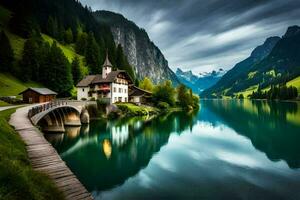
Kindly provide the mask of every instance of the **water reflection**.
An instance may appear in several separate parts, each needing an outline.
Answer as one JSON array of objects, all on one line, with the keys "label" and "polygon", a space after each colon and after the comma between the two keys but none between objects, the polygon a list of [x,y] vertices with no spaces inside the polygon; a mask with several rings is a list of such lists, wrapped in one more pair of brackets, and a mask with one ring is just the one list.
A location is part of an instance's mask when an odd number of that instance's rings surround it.
[{"label": "water reflection", "polygon": [[160,150],[161,146],[167,144],[170,133],[180,133],[184,130],[191,129],[196,121],[194,117],[195,113],[183,114],[185,113],[174,113],[168,115],[149,119],[140,117],[113,121],[92,121],[87,129],[84,125],[78,132],[78,129],[67,129],[66,134],[61,137],[56,138],[56,140],[50,140],[57,150],[73,171],[86,186],[90,190],[102,191],[121,184],[130,177],[136,174],[139,170],[147,165],[153,155]]},{"label": "water reflection", "polygon": [[299,134],[300,126],[300,108],[298,103],[286,103],[259,101],[216,101],[202,101],[200,111],[196,113],[175,113],[154,118],[134,118],[111,121],[92,121],[89,126],[82,126],[79,130],[71,129],[67,134],[54,136],[49,139],[58,151],[63,159],[96,199],[192,199],[300,199],[300,193],[298,189],[300,185],[300,156]]},{"label": "water reflection", "polygon": [[203,105],[209,109],[239,134],[243,135],[249,138],[254,146],[259,150],[265,152],[269,159],[274,161],[285,160],[291,168],[300,168],[300,147],[299,143],[300,139],[300,114],[298,108],[298,103],[294,102],[280,102],[258,101],[252,101],[246,100],[238,101],[222,101],[216,100],[214,101],[202,101]]}]

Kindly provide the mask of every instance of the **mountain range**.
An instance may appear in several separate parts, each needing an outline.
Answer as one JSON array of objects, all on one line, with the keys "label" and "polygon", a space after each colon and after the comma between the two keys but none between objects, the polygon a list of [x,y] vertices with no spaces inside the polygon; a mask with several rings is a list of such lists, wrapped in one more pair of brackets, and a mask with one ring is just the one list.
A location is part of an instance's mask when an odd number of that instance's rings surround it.
[{"label": "mountain range", "polygon": [[193,90],[193,92],[198,94],[204,90],[212,86],[220,80],[222,76],[227,72],[221,68],[217,71],[214,70],[210,72],[202,72],[197,75],[193,74],[193,73],[191,70],[187,71],[183,71],[179,68],[177,68],[176,73],[176,75],[180,81],[180,82],[184,84]]},{"label": "mountain range", "polygon": [[262,89],[270,87],[270,85],[286,83],[300,76],[300,26],[290,26],[282,37],[277,37],[277,36],[266,39],[264,43],[254,49],[249,57],[238,63],[221,78],[216,84],[202,92],[200,96],[209,97],[234,96],[234,95],[248,91],[253,91],[258,89],[256,88],[262,88]]}]

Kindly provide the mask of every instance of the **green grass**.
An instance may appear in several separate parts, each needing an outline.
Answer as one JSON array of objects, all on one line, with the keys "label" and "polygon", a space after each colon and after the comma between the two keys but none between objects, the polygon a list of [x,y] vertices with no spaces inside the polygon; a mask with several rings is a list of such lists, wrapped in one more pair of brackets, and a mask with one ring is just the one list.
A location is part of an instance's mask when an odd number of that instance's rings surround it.
[{"label": "green grass", "polygon": [[12,105],[8,103],[0,100],[0,107],[8,106]]},{"label": "green grass", "polygon": [[287,86],[291,86],[291,85],[297,88],[297,89],[300,94],[300,76],[292,80],[287,83]]},{"label": "green grass", "polygon": [[43,87],[42,85],[34,82],[28,82],[26,83],[22,82],[13,76],[9,74],[4,73],[0,73],[0,96],[19,96],[18,94],[24,90],[29,87]]},{"label": "green grass", "polygon": [[21,60],[24,47],[24,45],[26,40],[19,36],[12,33],[8,31],[6,31],[8,37],[10,41],[12,48],[14,52],[14,57],[15,55],[16,60]]},{"label": "green grass", "polygon": [[71,63],[76,55],[78,56],[80,61],[80,66],[81,70],[85,76],[86,75],[88,74],[88,68],[86,67],[85,66],[84,56],[77,54],[74,47],[74,44],[64,45],[60,43],[56,40],[49,36],[44,34],[42,34],[43,39],[51,45],[54,41],[56,41],[58,45],[62,50],[65,56],[66,56],[70,63]]},{"label": "green grass", "polygon": [[25,145],[19,136],[14,130],[8,123],[11,114],[15,112],[15,109],[11,109],[0,112],[0,199],[5,199],[9,200],[13,199],[17,200],[46,199],[63,199],[63,195],[56,187],[49,177],[39,172],[33,170],[31,166],[26,152]]}]

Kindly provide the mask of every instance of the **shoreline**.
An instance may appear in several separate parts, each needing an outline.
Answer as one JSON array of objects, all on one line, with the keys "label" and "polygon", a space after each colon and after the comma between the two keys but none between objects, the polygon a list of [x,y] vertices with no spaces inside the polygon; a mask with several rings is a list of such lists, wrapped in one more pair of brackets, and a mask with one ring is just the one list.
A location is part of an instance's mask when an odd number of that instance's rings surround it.
[{"label": "shoreline", "polygon": [[10,118],[9,123],[15,130],[20,136],[24,142],[26,146],[26,150],[31,164],[34,170],[42,172],[48,175],[52,180],[60,191],[62,191],[66,199],[71,199],[78,198],[90,200],[93,199],[92,195],[86,189],[69,168],[66,164],[61,158],[55,149],[45,138],[42,132],[36,127],[32,124],[30,120],[27,116],[28,110],[33,106],[25,106],[27,107],[18,108],[15,113],[12,114]]}]

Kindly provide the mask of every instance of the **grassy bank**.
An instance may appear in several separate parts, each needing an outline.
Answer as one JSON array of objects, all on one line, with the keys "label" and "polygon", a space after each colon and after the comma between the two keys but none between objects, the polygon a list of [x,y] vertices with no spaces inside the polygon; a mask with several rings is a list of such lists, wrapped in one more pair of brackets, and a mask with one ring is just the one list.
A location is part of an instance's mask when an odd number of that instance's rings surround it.
[{"label": "grassy bank", "polygon": [[18,199],[22,200],[41,199],[63,199],[63,195],[56,187],[52,181],[45,175],[41,173],[34,171],[31,166],[26,152],[25,145],[19,136],[14,130],[8,123],[11,114],[15,112],[15,109],[11,109],[0,112],[0,200],[5,199],[9,200]]},{"label": "grassy bank", "polygon": [[118,108],[119,108],[123,115],[130,117],[128,116],[139,116],[152,115],[159,114],[160,112],[160,110],[156,108],[148,106],[143,105],[139,106],[136,105],[132,103],[120,103],[116,104]]},{"label": "grassy bank", "polygon": [[0,107],[8,106],[12,105],[8,103],[0,100]]}]

